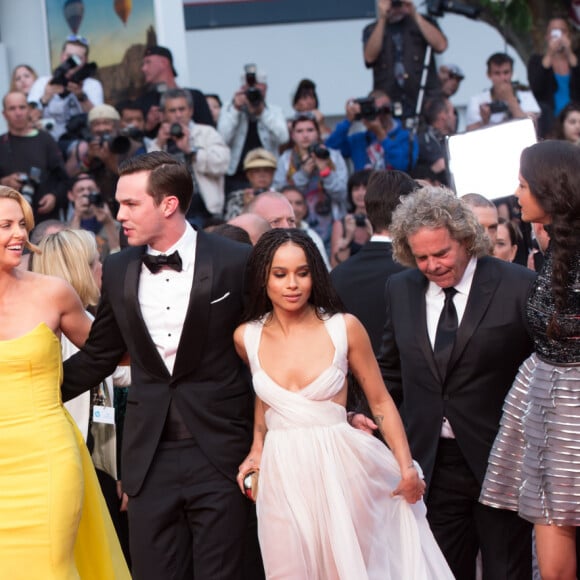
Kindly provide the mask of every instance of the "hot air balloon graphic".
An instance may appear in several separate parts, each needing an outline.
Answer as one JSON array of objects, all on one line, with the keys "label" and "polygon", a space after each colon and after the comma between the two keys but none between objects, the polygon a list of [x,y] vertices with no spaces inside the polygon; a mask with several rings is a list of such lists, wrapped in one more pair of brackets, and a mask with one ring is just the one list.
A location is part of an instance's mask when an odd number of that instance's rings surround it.
[{"label": "hot air balloon graphic", "polygon": [[71,30],[75,34],[77,34],[83,17],[84,11],[84,5],[82,0],[66,0],[63,7],[64,16]]},{"label": "hot air balloon graphic", "polygon": [[123,23],[125,26],[129,16],[132,9],[132,0],[114,0],[114,8],[116,13]]}]

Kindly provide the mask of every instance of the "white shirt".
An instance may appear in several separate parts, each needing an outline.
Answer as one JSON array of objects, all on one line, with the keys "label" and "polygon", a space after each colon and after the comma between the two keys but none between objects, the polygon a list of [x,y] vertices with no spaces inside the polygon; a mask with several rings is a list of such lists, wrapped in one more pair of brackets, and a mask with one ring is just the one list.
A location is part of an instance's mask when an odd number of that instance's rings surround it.
[{"label": "white shirt", "polygon": [[[168,268],[163,268],[158,272],[154,274],[142,263],[139,283],[138,298],[143,318],[151,338],[168,370],[172,373],[192,289],[197,235],[194,229],[186,222],[186,229],[182,237],[173,246],[163,253],[169,255],[177,250],[182,260],[182,271],[178,272]],[[162,253],[148,247],[147,254],[158,255]]]},{"label": "white shirt", "polygon": [[[444,305],[445,297],[443,289],[433,282],[429,282],[425,297],[426,301],[427,327],[429,338],[432,348],[434,348],[436,334],[438,322]],[[477,259],[472,257],[468,263],[461,279],[454,287],[457,292],[452,299],[457,313],[458,323],[458,328],[461,323],[466,307],[477,263]],[[453,430],[448,420],[444,416],[441,433],[441,437],[446,438],[454,438]]]},{"label": "white shirt", "polygon": [[392,239],[390,236],[381,234],[372,234],[371,238],[370,239],[371,242],[375,242],[392,243]]},{"label": "white shirt", "polygon": [[[492,98],[490,88],[477,95],[471,97],[468,103],[465,122],[467,127],[468,126],[482,121],[480,110],[480,105],[484,104],[488,104],[492,102]],[[531,91],[516,91],[516,97],[518,98],[520,106],[523,112],[527,114],[534,114],[538,115],[541,111],[539,106]],[[491,113],[489,121],[489,125],[496,125],[509,120],[509,116],[507,112],[502,112],[498,113]]]}]

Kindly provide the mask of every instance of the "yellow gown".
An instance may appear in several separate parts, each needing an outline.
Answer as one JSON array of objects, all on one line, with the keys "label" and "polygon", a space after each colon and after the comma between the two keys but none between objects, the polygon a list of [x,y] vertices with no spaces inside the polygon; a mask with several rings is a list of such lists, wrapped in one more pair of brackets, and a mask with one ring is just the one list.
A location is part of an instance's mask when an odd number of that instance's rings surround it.
[{"label": "yellow gown", "polygon": [[131,578],[129,573],[104,501],[88,451],[74,422],[63,407],[60,394],[62,367],[60,342],[46,324],[42,323],[21,337],[0,342],[0,579],[53,580],[118,580]]}]

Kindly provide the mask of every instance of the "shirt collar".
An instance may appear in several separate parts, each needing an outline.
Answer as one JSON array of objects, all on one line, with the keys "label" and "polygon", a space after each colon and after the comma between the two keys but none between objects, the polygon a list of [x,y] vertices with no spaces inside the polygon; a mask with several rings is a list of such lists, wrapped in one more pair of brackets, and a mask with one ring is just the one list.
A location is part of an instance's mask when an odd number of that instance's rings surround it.
[{"label": "shirt collar", "polygon": [[164,254],[169,255],[176,251],[178,251],[182,261],[182,267],[183,271],[188,270],[194,264],[197,237],[197,233],[187,221],[184,233],[176,243],[164,252],[160,252],[153,249],[149,246],[147,246],[147,253],[154,255]]},{"label": "shirt collar", "polygon": [[373,234],[370,239],[371,242],[387,242],[392,243],[392,239],[391,237],[387,235],[377,234]]},{"label": "shirt collar", "polygon": [[[473,256],[468,263],[461,279],[454,287],[460,294],[468,295],[470,290],[477,263],[477,259]],[[427,294],[433,296],[443,293],[443,289],[433,282],[429,282]]]}]

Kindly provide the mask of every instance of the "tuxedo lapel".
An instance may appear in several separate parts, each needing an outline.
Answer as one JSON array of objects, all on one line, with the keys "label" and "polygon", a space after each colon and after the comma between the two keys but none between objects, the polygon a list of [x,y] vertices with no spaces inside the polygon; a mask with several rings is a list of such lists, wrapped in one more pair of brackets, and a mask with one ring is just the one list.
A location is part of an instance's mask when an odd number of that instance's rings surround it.
[{"label": "tuxedo lapel", "polygon": [[213,270],[212,250],[207,241],[207,236],[202,232],[198,230],[197,235],[194,276],[187,313],[185,318],[174,367],[173,376],[177,377],[194,369],[198,364],[205,345],[205,340],[209,323],[211,288],[212,288]]},{"label": "tuxedo lapel", "polygon": [[428,363],[430,370],[439,384],[439,374],[429,338],[427,327],[427,318],[425,293],[427,288],[428,282],[426,278],[417,270],[409,289],[409,300],[411,315],[411,326],[414,330],[417,341],[423,353],[424,358]]},{"label": "tuxedo lapel", "polygon": [[141,269],[141,257],[147,248],[144,245],[139,252],[134,252],[127,265],[124,282],[124,301],[126,314],[129,328],[131,332],[132,336],[138,337],[135,341],[138,346],[140,359],[146,363],[145,365],[150,371],[156,375],[169,376],[168,370],[152,340],[145,323],[140,308],[138,294],[139,280]]},{"label": "tuxedo lapel", "polygon": [[488,258],[482,258],[478,260],[466,306],[464,315],[458,329],[454,346],[447,369],[447,374],[449,374],[456,363],[458,361],[472,336],[477,329],[482,319],[490,304],[500,279],[494,275],[493,261]]}]

